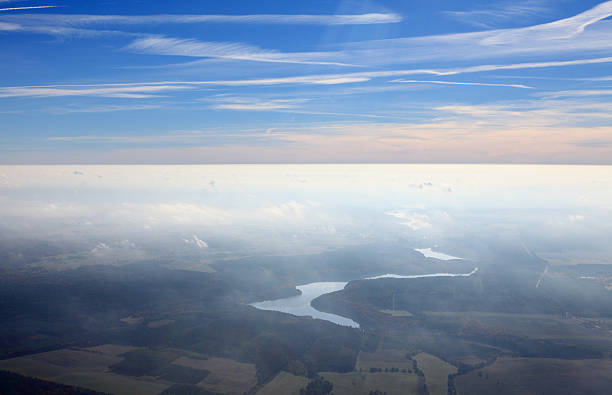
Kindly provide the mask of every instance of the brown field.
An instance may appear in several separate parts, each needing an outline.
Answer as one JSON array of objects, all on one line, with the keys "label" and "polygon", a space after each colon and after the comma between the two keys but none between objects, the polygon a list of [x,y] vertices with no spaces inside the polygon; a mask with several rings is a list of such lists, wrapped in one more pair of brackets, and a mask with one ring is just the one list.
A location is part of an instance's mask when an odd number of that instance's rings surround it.
[{"label": "brown field", "polygon": [[404,394],[406,395],[418,393],[418,376],[413,374],[401,373],[360,373],[356,372],[346,373],[321,372],[321,376],[333,383],[333,393],[337,395],[368,395],[371,390],[377,390],[385,392],[389,395],[396,394]]},{"label": "brown field", "polygon": [[413,357],[417,362],[418,368],[423,371],[425,377],[425,381],[430,395],[446,395],[448,392],[448,375],[456,373],[458,368],[432,355],[425,353],[420,353]]},{"label": "brown field", "polygon": [[[139,393],[144,394],[157,394],[170,385],[164,382],[123,376],[107,372],[107,367],[122,360],[120,357],[99,351],[91,351],[64,349],[49,352],[8,359],[0,361],[0,369],[11,371],[25,375],[65,384],[74,385],[119,395]],[[100,349],[109,352],[116,352],[120,350],[107,345]]]},{"label": "brown field", "polygon": [[140,394],[157,394],[169,387],[171,385],[158,380],[137,379],[132,377],[108,373],[84,372],[82,373],[72,373],[57,377],[52,381],[93,389],[102,392],[119,395]]},{"label": "brown field", "polygon": [[[441,323],[458,323],[466,326],[475,325],[482,329],[494,330],[496,328],[503,328],[503,333],[541,338],[564,338],[568,339],[593,338],[597,337],[602,339],[609,338],[609,332],[612,327],[610,319],[602,318],[596,319],[574,318],[563,318],[559,315],[531,314],[516,314],[481,312],[469,312],[427,312],[427,317]],[[611,346],[612,342],[608,342]]]},{"label": "brown field", "polygon": [[494,364],[463,376],[456,376],[455,385],[458,394],[468,394],[481,393],[501,395],[510,394],[580,394],[584,395],[609,393],[612,386],[612,359],[569,360],[538,358],[508,358],[504,357],[497,360]]},{"label": "brown field", "polygon": [[173,364],[189,367],[195,369],[207,370],[211,373],[202,381],[197,385],[210,391],[231,394],[241,394],[249,390],[257,384],[255,365],[251,364],[238,362],[230,359],[223,358],[195,359],[182,356],[173,362]]},{"label": "brown field", "polygon": [[118,356],[125,353],[133,350],[138,349],[138,347],[109,344],[85,348],[81,349],[84,351],[87,351],[99,353],[107,355]]},{"label": "brown field", "polygon": [[127,317],[121,318],[120,321],[130,325],[136,325],[142,323],[144,319],[143,317],[137,317],[129,316]]},{"label": "brown field", "polygon": [[[107,344],[83,349],[65,349],[4,360],[0,360],[0,369],[5,370],[60,383],[79,386],[113,394],[157,394],[172,385],[168,381],[145,376],[137,377],[116,374],[110,372],[108,367],[123,360],[122,354],[138,348],[134,347]],[[197,385],[208,390],[232,395],[247,392],[257,384],[255,366],[224,358],[208,358],[204,355],[176,349],[164,349],[157,352],[174,355],[170,360],[174,359],[173,364],[209,371],[211,373]]]},{"label": "brown field", "polygon": [[279,394],[288,395],[299,395],[299,391],[307,385],[309,381],[306,377],[296,376],[287,372],[281,371],[276,377],[257,392],[257,395],[275,395]]},{"label": "brown field", "polygon": [[170,324],[174,322],[174,320],[164,319],[160,320],[158,320],[149,322],[147,325],[148,328],[157,328],[165,326]]},{"label": "brown field", "polygon": [[385,369],[385,368],[389,369],[393,367],[397,368],[401,370],[404,369],[411,370],[413,365],[412,360],[406,357],[407,351],[390,349],[379,349],[373,353],[361,352],[359,353],[355,369],[357,372],[361,369],[363,373],[368,372],[370,368]]},{"label": "brown field", "polygon": [[217,271],[214,268],[210,266],[210,262],[204,261],[197,261],[197,259],[189,259],[183,260],[178,258],[169,265],[163,265],[166,267],[176,270],[182,270],[202,272],[209,273],[213,273]]}]

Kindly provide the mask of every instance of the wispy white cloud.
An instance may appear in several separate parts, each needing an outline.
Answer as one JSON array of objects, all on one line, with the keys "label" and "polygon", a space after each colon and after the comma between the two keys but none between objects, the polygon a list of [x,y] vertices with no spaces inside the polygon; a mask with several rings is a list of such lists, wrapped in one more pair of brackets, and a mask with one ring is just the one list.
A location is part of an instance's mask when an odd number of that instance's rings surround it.
[{"label": "wispy white cloud", "polygon": [[528,0],[526,1],[516,1],[492,4],[488,8],[464,11],[445,11],[444,14],[460,22],[487,28],[492,28],[501,23],[510,21],[516,23],[517,19],[522,23],[535,17],[550,13],[549,1],[535,0]]},{"label": "wispy white cloud", "polygon": [[49,5],[47,6],[30,6],[20,7],[4,8],[0,8],[0,11],[6,11],[21,10],[38,9],[55,8],[58,6]]},{"label": "wispy white cloud", "polygon": [[[0,87],[0,98],[13,97],[49,97],[72,96],[91,96],[125,98],[143,98],[154,97],[153,93],[165,91],[176,91],[188,89],[193,89],[198,86],[268,86],[290,84],[343,84],[369,81],[374,78],[399,77],[410,75],[427,75],[446,76],[504,70],[514,70],[572,66],[595,64],[612,63],[612,57],[582,59],[560,61],[481,65],[447,69],[414,69],[360,72],[336,74],[324,74],[271,78],[230,80],[190,81],[169,81],[108,84],[76,84]],[[487,84],[494,86],[506,86],[520,88],[529,88],[529,86],[518,84]],[[455,83],[443,81],[417,81],[421,83]],[[484,85],[484,83],[468,83],[476,85]],[[406,82],[418,80],[402,80]]]},{"label": "wispy white cloud", "polygon": [[143,84],[137,84],[130,86],[106,86],[102,85],[90,87],[83,87],[78,85],[72,86],[67,85],[63,87],[49,86],[32,86],[0,87],[0,98],[15,97],[54,97],[77,96],[105,97],[116,98],[127,98],[131,99],[156,97],[153,93],[168,91],[175,91],[189,89],[193,89],[190,85],[172,84],[167,85],[159,84],[153,84],[149,85]]},{"label": "wispy white cloud", "polygon": [[92,144],[107,143],[112,143],[131,144],[135,145],[142,144],[160,144],[169,145],[176,144],[180,145],[189,144],[205,144],[220,138],[270,138],[273,134],[261,128],[256,128],[252,129],[240,127],[235,128],[229,127],[225,127],[217,129],[213,128],[209,129],[185,131],[181,130],[155,135],[151,134],[127,135],[92,135],[60,136],[47,137],[46,141],[57,142]]},{"label": "wispy white cloud", "polygon": [[411,75],[427,75],[444,76],[505,70],[535,69],[542,68],[574,66],[593,64],[612,63],[612,57],[605,57],[601,58],[580,59],[561,61],[533,62],[506,64],[492,64],[443,69],[405,69],[378,71],[356,72],[351,73],[314,75],[272,78],[237,80],[199,81],[194,83],[215,85],[236,86],[276,85],[281,84],[342,84],[368,81],[375,78],[396,77]]},{"label": "wispy white cloud", "polygon": [[164,37],[149,37],[138,39],[129,44],[125,49],[136,52],[147,54],[215,58],[280,63],[331,65],[350,66],[346,64],[329,60],[334,58],[334,53],[317,52],[295,53],[283,53],[278,51],[263,49],[253,45],[231,42],[207,42],[191,39],[183,39]]},{"label": "wispy white cloud", "polygon": [[607,1],[580,14],[553,22],[528,27],[492,30],[478,32],[377,40],[348,43],[324,52],[291,52],[287,53],[243,43],[213,42],[157,36],[147,36],[140,33],[98,30],[99,25],[157,23],[193,23],[204,20],[233,21],[271,23],[275,21],[300,21],[312,23],[316,20],[331,22],[394,20],[398,18],[395,14],[366,14],[359,16],[291,16],[271,15],[229,16],[194,15],[131,16],[101,15],[7,15],[0,18],[0,22],[10,24],[11,29],[55,35],[69,35],[92,36],[106,34],[122,34],[139,38],[126,47],[140,53],[265,62],[328,65],[355,65],[377,67],[436,60],[446,62],[512,56],[540,56],[571,53],[575,56],[601,56],[601,52],[612,49],[612,22],[604,20],[612,14],[612,1]]},{"label": "wispy white cloud", "polygon": [[540,93],[541,96],[558,98],[561,97],[575,97],[598,96],[612,96],[612,89],[593,89],[589,90],[571,90],[548,92],[544,92]]},{"label": "wispy white cloud", "polygon": [[13,31],[21,29],[21,26],[17,24],[11,23],[0,22],[0,31]]},{"label": "wispy white cloud", "polygon": [[212,106],[211,108],[218,109],[236,110],[259,111],[272,110],[293,108],[296,107],[292,105],[273,102],[263,102],[261,103],[253,103],[249,104],[247,103],[241,104],[237,103],[229,104],[220,104]]},{"label": "wispy white cloud", "polygon": [[[337,116],[355,118],[379,118],[396,119],[394,118],[407,119],[404,117],[397,117],[390,115],[380,115],[368,113],[352,113],[328,111],[323,111],[305,108],[304,104],[311,100],[305,98],[285,99],[269,99],[253,97],[249,98],[225,97],[220,98],[206,99],[204,100],[217,102],[209,107],[218,110],[253,111],[268,111],[290,113],[295,114]],[[270,136],[269,131],[266,136]]]},{"label": "wispy white cloud", "polygon": [[582,78],[579,80],[594,81],[612,81],[612,76],[605,76],[603,77],[586,78]]},{"label": "wispy white cloud", "polygon": [[[62,37],[94,37],[111,35],[133,37],[146,37],[150,35],[126,31],[101,29],[101,26],[155,25],[178,24],[209,23],[275,24],[302,25],[355,25],[389,23],[394,23],[402,20],[400,15],[388,13],[371,13],[367,14],[343,15],[277,15],[273,14],[249,15],[91,15],[65,14],[0,14],[0,31],[6,31],[10,30],[43,34]],[[18,8],[8,8],[5,10],[12,10]]]},{"label": "wispy white cloud", "polygon": [[376,40],[345,44],[343,52],[339,54],[338,60],[349,63],[355,58],[368,58],[371,65],[410,63],[431,60],[449,61],[513,56],[542,56],[554,54],[572,53],[574,54],[599,52],[612,49],[612,22],[606,20],[612,13],[612,1],[608,1],[577,15],[549,23],[519,28],[500,29],[477,32]]},{"label": "wispy white cloud", "polygon": [[244,98],[224,97],[220,99],[220,103],[215,103],[210,107],[214,109],[225,110],[260,111],[283,110],[296,108],[298,104],[305,102],[307,100],[299,99],[284,99],[264,100],[253,98]]},{"label": "wispy white cloud", "polygon": [[393,13],[367,13],[365,14],[348,14],[328,15],[312,14],[308,15],[290,14],[258,14],[236,15],[193,14],[173,15],[112,15],[44,14],[23,15],[18,19],[34,23],[41,23],[51,25],[67,25],[71,26],[82,25],[132,25],[155,24],[182,24],[205,23],[270,24],[307,25],[354,25],[395,23],[403,21],[401,15]]},{"label": "wispy white cloud", "polygon": [[612,1],[607,1],[598,5],[593,8],[572,17],[544,24],[518,29],[512,29],[500,32],[485,39],[485,43],[497,45],[507,43],[515,43],[524,40],[538,40],[542,39],[549,40],[571,38],[584,31],[586,27],[609,17],[612,15]]},{"label": "wispy white cloud", "polygon": [[524,89],[533,89],[535,88],[526,85],[520,84],[505,84],[489,83],[467,82],[444,81],[432,80],[414,80],[396,79],[389,82],[404,83],[413,83],[430,84],[453,85],[458,85],[465,86],[463,85],[473,86],[478,86],[501,87],[508,87]]},{"label": "wispy white cloud", "polygon": [[47,107],[43,110],[48,113],[57,114],[87,113],[99,113],[123,111],[135,111],[157,109],[161,107],[161,105],[99,105],[95,106],[76,106],[54,107]]}]

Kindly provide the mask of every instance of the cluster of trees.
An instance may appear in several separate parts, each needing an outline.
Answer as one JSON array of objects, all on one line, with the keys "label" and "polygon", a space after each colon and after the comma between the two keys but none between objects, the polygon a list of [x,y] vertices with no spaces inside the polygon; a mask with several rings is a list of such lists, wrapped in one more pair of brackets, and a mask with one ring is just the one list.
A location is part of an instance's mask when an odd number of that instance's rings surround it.
[{"label": "cluster of trees", "polygon": [[333,389],[333,384],[327,380],[320,376],[316,376],[315,378],[308,383],[306,387],[300,390],[300,395],[325,395],[331,393]]},{"label": "cluster of trees", "polygon": [[99,395],[103,395],[102,393],[78,387],[61,384],[24,376],[14,373],[6,371],[0,371],[0,394],[5,395],[19,395],[23,394],[40,395]]},{"label": "cluster of trees", "polygon": [[408,369],[401,369],[394,367],[388,368],[384,368],[384,371],[382,368],[370,367],[369,371],[370,373],[383,372],[397,373],[401,371],[403,373],[412,373],[412,371]]},{"label": "cluster of trees", "polygon": [[415,360],[413,360],[413,369],[416,375],[422,377],[424,377],[424,372],[418,368],[417,361]]}]

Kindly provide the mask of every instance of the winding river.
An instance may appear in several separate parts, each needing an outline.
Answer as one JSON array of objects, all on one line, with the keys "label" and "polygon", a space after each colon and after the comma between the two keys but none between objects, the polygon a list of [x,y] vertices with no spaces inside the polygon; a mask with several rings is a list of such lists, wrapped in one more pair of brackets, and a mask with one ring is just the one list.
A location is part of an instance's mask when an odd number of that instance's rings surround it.
[{"label": "winding river", "polygon": [[[311,301],[320,296],[329,293],[341,290],[346,286],[347,282],[315,282],[295,287],[302,292],[300,295],[268,301],[264,301],[250,304],[252,306],[262,310],[269,310],[282,312],[298,316],[309,316],[318,319],[326,320],[336,324],[350,327],[359,328],[359,324],[351,319],[334,314],[319,311],[312,307]],[[477,272],[479,268],[476,268],[469,273],[438,273],[415,275],[404,275],[386,274],[378,276],[365,278],[365,280],[372,280],[386,278],[391,278],[410,279],[436,277],[469,277]],[[456,260],[461,258],[452,257]]]}]

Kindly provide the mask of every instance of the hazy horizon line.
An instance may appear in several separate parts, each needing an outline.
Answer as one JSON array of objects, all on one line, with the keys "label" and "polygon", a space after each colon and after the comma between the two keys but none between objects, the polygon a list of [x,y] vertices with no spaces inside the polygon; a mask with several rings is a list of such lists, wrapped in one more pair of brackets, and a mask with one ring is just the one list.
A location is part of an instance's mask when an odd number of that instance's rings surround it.
[{"label": "hazy horizon line", "polygon": [[220,162],[198,163],[151,163],[147,162],[139,163],[76,163],[0,163],[0,167],[19,166],[102,166],[229,166],[233,165],[250,166],[292,165],[306,166],[309,165],[426,165],[461,166],[474,166],[478,165],[491,166],[589,166],[612,167],[612,163],[578,163],[556,162],[524,162],[519,163],[509,162]]}]

